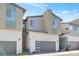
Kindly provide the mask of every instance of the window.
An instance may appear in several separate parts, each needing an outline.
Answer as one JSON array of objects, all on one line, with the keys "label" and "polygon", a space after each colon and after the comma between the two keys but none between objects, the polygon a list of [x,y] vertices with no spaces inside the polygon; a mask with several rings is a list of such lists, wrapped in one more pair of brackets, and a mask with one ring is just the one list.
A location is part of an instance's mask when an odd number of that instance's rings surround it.
[{"label": "window", "polygon": [[7,6],[7,17],[15,17],[16,15],[15,11],[16,11],[14,6],[9,4]]},{"label": "window", "polygon": [[10,4],[7,4],[6,7],[6,26],[10,28],[16,28],[16,7]]},{"label": "window", "polygon": [[72,25],[70,25],[70,30],[74,31],[78,31],[78,26]]},{"label": "window", "polygon": [[41,22],[41,21],[36,18],[32,19],[34,18],[30,19],[30,23],[28,24],[30,25],[29,28],[31,30],[36,31],[40,31],[42,27]]},{"label": "window", "polygon": [[57,33],[58,27],[58,21],[56,20],[52,20],[52,31],[56,33]]},{"label": "window", "polygon": [[11,9],[9,8],[7,8],[7,17],[11,17]]},{"label": "window", "polygon": [[30,20],[30,25],[32,28],[34,24],[32,23],[34,23],[33,20]]},{"label": "window", "polygon": [[78,30],[79,32],[79,28],[78,26]]},{"label": "window", "polygon": [[73,29],[71,24],[69,28],[71,31]]},{"label": "window", "polygon": [[53,28],[58,28],[58,21],[57,20],[53,20],[52,25]]},{"label": "window", "polygon": [[38,21],[34,20],[30,20],[30,27],[37,27],[38,23]]},{"label": "window", "polygon": [[73,26],[73,30],[76,31],[78,30],[77,26]]}]

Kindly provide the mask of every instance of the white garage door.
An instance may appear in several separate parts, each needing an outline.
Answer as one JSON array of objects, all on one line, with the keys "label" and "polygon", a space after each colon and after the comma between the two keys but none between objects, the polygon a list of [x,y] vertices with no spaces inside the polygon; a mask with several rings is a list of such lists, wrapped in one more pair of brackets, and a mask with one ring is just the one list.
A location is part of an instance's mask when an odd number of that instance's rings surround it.
[{"label": "white garage door", "polygon": [[16,42],[10,41],[0,41],[0,55],[15,55],[16,53]]},{"label": "white garage door", "polygon": [[79,48],[79,42],[71,41],[69,43],[69,49],[72,50],[78,50]]},{"label": "white garage door", "polygon": [[50,42],[52,41],[36,41],[36,51],[39,52],[39,51],[43,52],[47,52],[56,51],[56,43],[54,41]]}]

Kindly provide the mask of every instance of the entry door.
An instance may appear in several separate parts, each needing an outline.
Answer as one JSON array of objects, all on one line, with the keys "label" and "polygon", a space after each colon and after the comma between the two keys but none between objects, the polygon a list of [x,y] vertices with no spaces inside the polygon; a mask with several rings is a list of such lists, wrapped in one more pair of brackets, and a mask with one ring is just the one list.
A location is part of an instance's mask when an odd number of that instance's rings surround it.
[{"label": "entry door", "polygon": [[61,49],[65,49],[67,46],[68,42],[68,38],[66,37],[60,37],[59,40],[59,48]]}]

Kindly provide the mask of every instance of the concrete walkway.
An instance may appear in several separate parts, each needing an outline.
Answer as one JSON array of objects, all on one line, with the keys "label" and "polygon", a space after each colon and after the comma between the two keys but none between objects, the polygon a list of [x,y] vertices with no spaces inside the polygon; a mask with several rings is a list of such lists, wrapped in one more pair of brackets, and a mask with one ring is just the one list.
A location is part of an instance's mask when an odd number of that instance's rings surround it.
[{"label": "concrete walkway", "polygon": [[79,50],[74,50],[76,51],[69,51],[61,52],[51,53],[41,54],[37,54],[34,56],[79,56]]}]

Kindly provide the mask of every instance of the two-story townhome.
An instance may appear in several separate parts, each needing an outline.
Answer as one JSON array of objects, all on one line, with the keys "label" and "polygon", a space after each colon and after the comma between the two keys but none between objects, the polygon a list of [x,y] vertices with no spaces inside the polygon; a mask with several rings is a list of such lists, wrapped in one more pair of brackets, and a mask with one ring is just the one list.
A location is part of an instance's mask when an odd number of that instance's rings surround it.
[{"label": "two-story townhome", "polygon": [[24,49],[28,49],[30,53],[37,52],[49,52],[53,51],[51,52],[55,51],[59,51],[59,35],[61,32],[61,23],[62,19],[55,15],[52,11],[53,10],[49,10],[45,11],[42,15],[35,16],[31,16],[27,17],[25,24],[26,26],[26,31],[28,34],[27,35],[27,39],[24,41],[26,41],[25,43],[26,45],[25,44],[26,48]]},{"label": "two-story townhome", "polygon": [[78,50],[79,48],[79,19],[78,19],[65,23],[61,23],[62,31],[60,31],[64,34],[62,36],[61,34],[60,43],[60,49],[74,50]]},{"label": "two-story townhome", "polygon": [[16,4],[12,3],[0,3],[0,55],[13,55],[22,53],[22,23],[23,25],[22,21],[23,23],[22,19],[23,15],[24,15],[25,9],[21,7]]}]

